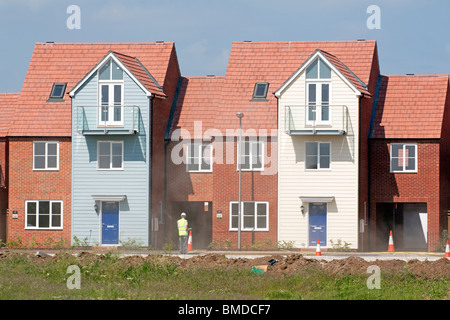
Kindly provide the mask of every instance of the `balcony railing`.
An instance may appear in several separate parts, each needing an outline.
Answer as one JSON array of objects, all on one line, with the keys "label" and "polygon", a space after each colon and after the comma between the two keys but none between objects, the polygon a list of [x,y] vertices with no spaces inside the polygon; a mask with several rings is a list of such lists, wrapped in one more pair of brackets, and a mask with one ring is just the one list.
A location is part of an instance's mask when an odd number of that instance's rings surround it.
[{"label": "balcony railing", "polygon": [[287,134],[292,135],[344,135],[348,133],[349,119],[348,107],[344,105],[299,105],[295,106],[285,106],[285,129]]},{"label": "balcony railing", "polygon": [[87,135],[130,135],[139,133],[142,120],[139,106],[129,106],[120,105],[116,106],[77,106],[77,129],[80,134]]}]

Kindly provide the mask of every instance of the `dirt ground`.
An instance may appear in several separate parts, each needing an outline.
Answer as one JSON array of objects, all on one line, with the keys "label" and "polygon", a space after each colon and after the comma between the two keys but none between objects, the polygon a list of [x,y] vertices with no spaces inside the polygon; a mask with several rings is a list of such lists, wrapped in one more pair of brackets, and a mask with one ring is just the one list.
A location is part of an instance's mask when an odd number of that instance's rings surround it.
[{"label": "dirt ground", "polygon": [[[136,255],[127,256],[122,259],[131,265],[136,267],[144,263],[149,259],[155,260],[161,264],[170,263],[178,265],[179,268],[189,268],[204,267],[208,268],[221,267],[234,267],[247,268],[251,271],[254,266],[265,266],[266,272],[275,273],[300,273],[307,268],[320,268],[330,273],[338,275],[354,275],[366,273],[369,266],[375,265],[379,267],[382,272],[408,272],[413,274],[418,278],[424,277],[429,278],[443,278],[450,279],[450,259],[444,258],[432,261],[423,261],[415,259],[406,261],[398,259],[367,261],[362,258],[356,256],[328,261],[320,259],[309,258],[299,254],[291,254],[286,256],[280,255],[276,255],[254,258],[229,258],[222,254],[210,253],[212,254],[200,255],[189,258],[182,258],[177,256],[157,255],[150,255],[146,256]],[[59,259],[59,253],[52,257],[40,257],[33,253],[0,252],[0,262],[4,260],[19,254],[26,254],[37,262],[49,259]],[[77,256],[80,264],[84,265],[104,259],[104,255],[88,252],[80,252]],[[269,261],[275,262],[272,265]]]},{"label": "dirt ground", "polygon": [[[252,259],[242,258],[228,258],[223,255],[213,254],[208,254],[203,256],[199,256],[189,259],[176,259],[182,268],[188,268],[194,266],[214,267],[218,265],[228,267],[236,266],[252,268],[254,266],[267,266],[267,272],[286,273],[298,273],[307,268],[321,268],[330,273],[340,275],[347,274],[351,275],[367,273],[367,268],[372,265],[377,265],[384,272],[400,272],[409,271],[419,278],[425,276],[429,278],[445,278],[450,279],[450,259],[444,258],[433,261],[421,261],[416,259],[407,261],[397,259],[389,260],[385,260],[367,261],[359,257],[351,257],[340,259],[335,259],[330,261],[308,258],[300,254],[293,254],[286,256],[277,255]],[[268,262],[273,259],[277,261],[272,265]]]}]

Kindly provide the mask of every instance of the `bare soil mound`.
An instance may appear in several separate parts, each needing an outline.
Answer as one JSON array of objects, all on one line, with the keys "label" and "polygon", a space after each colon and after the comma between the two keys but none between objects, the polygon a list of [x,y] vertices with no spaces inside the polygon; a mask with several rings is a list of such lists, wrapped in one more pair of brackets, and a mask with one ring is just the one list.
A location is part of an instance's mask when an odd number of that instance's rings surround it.
[{"label": "bare soil mound", "polygon": [[[437,278],[441,278],[450,279],[450,259],[444,258],[433,261],[422,261],[415,259],[406,261],[398,259],[367,261],[360,257],[355,256],[328,261],[323,259],[308,258],[300,254],[291,254],[286,256],[276,255],[254,258],[228,258],[223,254],[210,253],[212,254],[200,255],[187,258],[182,258],[177,256],[157,255],[149,255],[145,256],[137,255],[133,255],[122,258],[123,261],[131,266],[138,267],[147,262],[152,262],[162,264],[175,264],[180,268],[215,268],[219,267],[230,268],[236,267],[251,270],[255,266],[265,266],[265,272],[278,273],[300,273],[306,269],[317,268],[332,274],[341,275],[347,274],[352,275],[366,273],[369,266],[375,265],[379,267],[382,272],[408,273],[412,274],[416,277]],[[33,253],[21,253],[4,251],[0,251],[0,263],[6,259],[21,257],[28,259],[32,262],[39,263],[51,259],[61,259],[68,253],[51,256],[38,256]],[[98,263],[107,258],[107,255],[88,252],[81,252],[76,257],[77,261],[82,265],[87,265],[91,263]]]}]

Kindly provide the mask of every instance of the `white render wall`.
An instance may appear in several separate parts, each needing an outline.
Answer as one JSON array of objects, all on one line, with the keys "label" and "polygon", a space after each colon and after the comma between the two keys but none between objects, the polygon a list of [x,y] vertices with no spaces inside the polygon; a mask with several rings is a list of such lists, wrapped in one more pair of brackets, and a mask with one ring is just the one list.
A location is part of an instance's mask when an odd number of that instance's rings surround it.
[{"label": "white render wall", "polygon": [[[295,248],[308,248],[309,232],[308,203],[302,203],[299,196],[322,197],[334,196],[334,200],[328,204],[327,217],[327,245],[321,243],[321,247],[331,247],[330,239],[335,243],[339,239],[350,244],[350,248],[356,249],[358,244],[358,118],[359,98],[355,92],[332,70],[330,105],[347,105],[349,113],[349,132],[345,135],[325,135],[291,136],[286,134],[285,121],[285,105],[306,105],[305,92],[306,84],[304,71],[281,93],[278,104],[279,108],[278,167],[278,241],[294,241]],[[331,170],[305,170],[305,145],[306,141],[316,141],[331,142]],[[303,216],[300,210],[301,204],[306,208]]]}]

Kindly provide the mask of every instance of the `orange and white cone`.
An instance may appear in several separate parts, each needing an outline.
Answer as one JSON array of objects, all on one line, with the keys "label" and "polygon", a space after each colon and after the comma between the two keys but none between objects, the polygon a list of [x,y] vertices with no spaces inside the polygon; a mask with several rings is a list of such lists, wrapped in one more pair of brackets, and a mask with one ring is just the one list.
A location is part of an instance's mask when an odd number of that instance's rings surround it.
[{"label": "orange and white cone", "polygon": [[187,249],[188,251],[192,251],[192,232],[190,229],[189,233],[188,244]]},{"label": "orange and white cone", "polygon": [[450,258],[450,253],[449,240],[447,240],[446,245],[445,257]]},{"label": "orange and white cone", "polygon": [[388,250],[389,252],[393,252],[395,251],[394,248],[393,238],[392,233],[392,229],[390,232],[389,241]]},{"label": "orange and white cone", "polygon": [[321,256],[320,241],[319,239],[317,242],[315,257],[316,256]]}]

